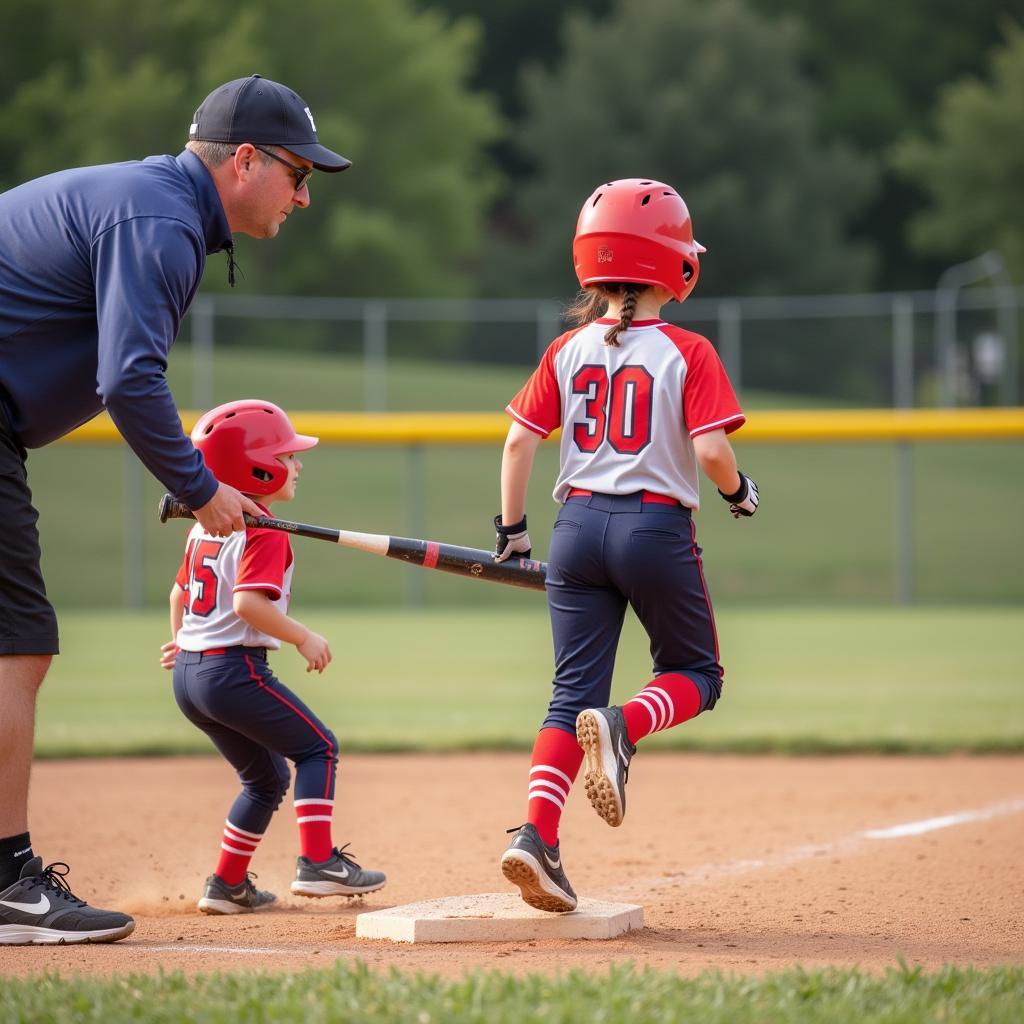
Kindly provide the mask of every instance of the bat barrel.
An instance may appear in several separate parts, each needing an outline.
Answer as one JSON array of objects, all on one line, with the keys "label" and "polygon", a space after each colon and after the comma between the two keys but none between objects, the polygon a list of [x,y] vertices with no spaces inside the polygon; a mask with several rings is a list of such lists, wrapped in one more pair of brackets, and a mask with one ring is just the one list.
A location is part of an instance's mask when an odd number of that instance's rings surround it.
[{"label": "bat barrel", "polygon": [[387,552],[388,556],[421,566],[451,573],[530,589],[543,590],[545,586],[546,564],[538,561],[512,558],[500,563],[495,561],[492,553],[485,550],[409,538],[391,537]]}]

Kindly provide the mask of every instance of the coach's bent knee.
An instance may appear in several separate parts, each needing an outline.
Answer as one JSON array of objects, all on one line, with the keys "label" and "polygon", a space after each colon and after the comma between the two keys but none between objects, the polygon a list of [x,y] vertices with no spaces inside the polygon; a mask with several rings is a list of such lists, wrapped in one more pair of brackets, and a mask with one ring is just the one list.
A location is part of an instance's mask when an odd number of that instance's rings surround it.
[{"label": "coach's bent knee", "polygon": [[33,694],[38,690],[44,679],[53,660],[53,656],[49,654],[0,654],[0,699],[3,699],[4,690],[9,694],[11,689],[17,689],[26,694]]}]

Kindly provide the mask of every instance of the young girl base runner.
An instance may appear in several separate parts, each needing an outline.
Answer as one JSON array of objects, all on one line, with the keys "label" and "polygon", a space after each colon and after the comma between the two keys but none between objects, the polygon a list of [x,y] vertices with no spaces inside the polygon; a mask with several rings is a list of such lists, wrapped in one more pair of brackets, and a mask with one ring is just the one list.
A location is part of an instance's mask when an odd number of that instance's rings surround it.
[{"label": "young girl base runner", "polygon": [[[758,504],[757,486],[739,471],[727,436],[745,420],[719,358],[706,338],[660,320],[660,310],[671,298],[683,302],[696,284],[703,247],[694,241],[688,208],[673,187],[652,180],[630,179],[603,184],[585,201],[572,247],[576,273],[584,291],[570,313],[581,326],[555,339],[525,386],[506,408],[512,417],[501,466],[502,513],[496,518],[498,559],[532,554],[525,513],[527,486],[538,443],[561,425],[560,470],[552,497],[562,505],[552,532],[546,584],[555,655],[554,693],[532,752],[526,819],[501,859],[502,870],[529,905],[552,912],[572,911],[578,903],[561,861],[558,831],[562,809],[585,757],[586,794],[599,815],[611,826],[622,824],[628,770],[639,740],[713,708],[721,692],[722,674],[713,616],[691,514],[698,509],[698,466],[718,488],[736,518],[753,516]],[[608,707],[615,655],[627,605],[634,610],[650,638],[654,677],[623,707]]]},{"label": "young girl base runner", "polygon": [[[301,849],[291,892],[303,896],[356,895],[380,889],[385,883],[384,873],[362,869],[344,849],[333,846],[332,827],[338,748],[336,737],[300,698],[274,677],[268,662],[268,651],[279,649],[282,642],[295,645],[310,670],[322,673],[332,658],[327,640],[287,614],[294,560],[287,533],[253,527],[221,539],[208,534],[197,523],[189,533],[185,556],[170,595],[172,640],[161,647],[161,666],[173,670],[174,696],[184,715],[206,734],[237,772],[243,788],[227,815],[216,869],[207,880],[198,908],[209,915],[247,913],[274,903],[276,895],[256,889],[247,868],[271,819],[287,792],[291,781],[286,757],[296,764],[294,801]],[[255,499],[266,513],[275,502],[293,500],[301,464],[297,454],[316,445],[318,438],[296,434],[285,412],[268,401],[244,400],[221,405],[201,417],[191,435],[213,475]]]}]

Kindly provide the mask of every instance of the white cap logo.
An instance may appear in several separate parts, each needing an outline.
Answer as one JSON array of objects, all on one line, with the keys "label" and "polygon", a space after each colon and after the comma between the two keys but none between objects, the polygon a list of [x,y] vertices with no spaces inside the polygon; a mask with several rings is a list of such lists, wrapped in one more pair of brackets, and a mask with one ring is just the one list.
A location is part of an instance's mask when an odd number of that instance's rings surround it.
[{"label": "white cap logo", "polygon": [[312,113],[311,112],[308,106],[304,108],[304,111],[309,120],[313,131],[316,132],[316,128]]},{"label": "white cap logo", "polygon": [[191,136],[196,135],[198,131],[198,124],[194,122],[190,125],[189,134]]}]

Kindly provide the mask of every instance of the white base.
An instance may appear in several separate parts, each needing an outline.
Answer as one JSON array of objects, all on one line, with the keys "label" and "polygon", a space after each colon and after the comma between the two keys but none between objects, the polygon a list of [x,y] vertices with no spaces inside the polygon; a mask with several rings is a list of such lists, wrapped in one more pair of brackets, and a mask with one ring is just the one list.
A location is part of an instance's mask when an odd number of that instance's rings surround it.
[{"label": "white base", "polygon": [[523,903],[518,894],[488,893],[428,900],[358,915],[356,921],[356,937],[370,939],[387,939],[398,942],[485,942],[548,939],[610,939],[629,931],[643,928],[643,908],[639,905],[604,902],[581,897],[576,911],[563,914],[548,913],[534,909]]}]

